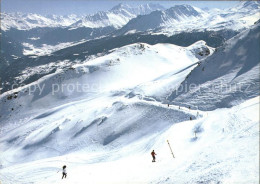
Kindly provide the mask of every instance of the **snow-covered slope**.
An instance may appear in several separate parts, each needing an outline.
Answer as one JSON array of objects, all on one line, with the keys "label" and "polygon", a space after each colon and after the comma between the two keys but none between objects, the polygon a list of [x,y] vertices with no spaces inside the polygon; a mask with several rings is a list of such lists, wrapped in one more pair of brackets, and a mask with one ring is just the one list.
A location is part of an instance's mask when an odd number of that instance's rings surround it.
[{"label": "snow-covered slope", "polygon": [[[187,47],[182,47],[170,44],[154,44],[136,43],[111,50],[105,47],[108,51],[106,55],[97,54],[98,57],[74,65],[72,60],[60,61],[62,65],[71,64],[66,70],[60,69],[25,86],[0,94],[0,182],[4,184],[55,184],[66,183],[70,184],[131,183],[169,184],[174,183],[186,184],[203,183],[259,183],[259,95],[260,21],[253,26],[229,40],[222,46],[216,49],[210,47],[203,41],[199,41]],[[72,54],[84,56],[88,56],[83,43],[82,47],[61,50],[54,54],[68,55]],[[47,64],[46,68],[32,67],[30,71],[24,71],[25,78],[32,72],[39,73],[52,67]],[[61,169],[62,165],[67,165],[68,178],[61,180]],[[151,150],[157,153],[155,163],[151,162]],[[243,3],[245,7],[254,8],[253,4]],[[38,58],[32,62],[44,62]],[[169,149],[168,140],[173,152]],[[49,62],[49,56],[44,59]]]},{"label": "snow-covered slope", "polygon": [[257,1],[241,1],[238,5],[233,8],[230,9],[233,10],[237,10],[246,11],[255,9],[259,9],[260,7],[260,3]]},{"label": "snow-covered slope", "polygon": [[[85,129],[92,129],[80,135],[85,137],[71,145],[66,146],[62,149],[74,149],[75,152],[67,155],[54,157],[16,165],[2,169],[0,176],[4,183],[35,183],[39,184],[50,183],[72,183],[79,184],[87,182],[95,184],[104,183],[149,183],[154,184],[183,183],[187,184],[198,183],[258,183],[259,179],[259,175],[258,171],[259,167],[259,118],[258,114],[259,110],[259,99],[255,98],[235,107],[228,109],[221,109],[209,112],[204,112],[198,111],[201,117],[193,121],[184,121],[180,123],[174,123],[177,119],[181,121],[180,113],[184,113],[191,114],[195,112],[183,108],[178,112],[177,108],[173,106],[168,108],[149,102],[139,102],[139,106],[131,106],[131,103],[124,103],[123,109],[118,108],[117,114],[119,119],[114,119],[117,123],[109,121],[105,119],[98,119],[97,123]],[[93,137],[89,132],[96,132],[101,138],[106,131],[101,128],[101,124],[109,124],[113,125],[115,135],[120,128],[122,120],[126,125],[136,120],[136,116],[140,116],[140,110],[149,107],[150,114],[144,111],[146,116],[139,123],[129,128],[136,141],[128,146],[124,146],[132,139],[127,132],[117,135],[121,142],[114,141],[113,146],[97,151],[97,147],[90,146],[88,143]],[[74,118],[78,118],[78,126],[83,123],[80,119],[85,117],[90,114],[81,115],[78,112],[76,117],[64,121],[59,127],[62,128],[52,134],[60,134],[74,124]],[[61,181],[61,167],[66,163],[68,175],[67,179]],[[159,109],[172,113],[174,117],[170,116],[168,118],[158,117],[155,113],[162,113]],[[50,153],[60,154],[61,147],[44,147]],[[143,128],[145,123],[149,133],[140,138],[137,130]],[[150,153],[153,148],[157,154],[157,162],[152,164]],[[174,159],[167,144],[166,140],[169,140],[175,157]],[[56,145],[68,139],[66,134],[62,141],[57,138]],[[166,122],[170,122],[167,129],[161,130]],[[80,111],[86,111],[86,107],[82,106]],[[134,113],[135,117],[130,118],[129,113]],[[75,105],[75,109],[80,107]],[[50,124],[49,129],[53,129]],[[92,150],[96,150],[95,154]],[[197,132],[195,137],[194,132]]]},{"label": "snow-covered slope", "polygon": [[[30,95],[28,96],[29,89],[35,85],[40,86],[46,86],[43,90],[39,92],[40,88],[36,89],[33,101],[41,98],[48,94],[52,97],[51,93],[52,89],[52,83],[58,83],[60,84],[64,82],[67,84],[80,82],[80,88],[84,84],[90,87],[94,85],[96,87],[88,88],[87,93],[99,93],[109,91],[119,90],[127,88],[129,90],[139,85],[154,81],[161,80],[165,74],[173,76],[182,72],[189,73],[198,61],[208,56],[213,53],[214,49],[210,47],[208,47],[204,41],[200,41],[186,48],[168,44],[158,44],[153,46],[141,43],[129,45],[118,49],[112,50],[110,54],[100,57],[82,64],[71,66],[70,70],[61,71],[45,77],[37,82],[31,84],[22,90],[18,88],[12,91],[7,92],[2,95],[2,100],[1,108],[7,110],[2,113],[2,117],[8,117],[9,111],[8,106],[14,102],[5,99],[11,94],[20,91],[21,95],[31,99]],[[67,98],[72,98],[73,96],[86,95],[81,91],[70,94],[70,91],[65,89],[56,93],[58,100],[60,97]],[[14,105],[19,108],[19,106],[16,102]],[[180,78],[184,79],[185,75]],[[127,79],[128,83],[124,83]]]},{"label": "snow-covered slope", "polygon": [[[58,156],[56,151],[50,151],[50,149],[60,149],[61,155],[76,151],[73,145],[83,138],[87,138],[85,146],[95,149],[110,149],[111,146],[117,146],[115,140],[121,141],[121,134],[131,135],[133,130],[142,125],[143,128],[138,131],[138,136],[143,137],[145,132],[150,134],[146,124],[142,119],[142,114],[146,114],[140,110],[142,109],[149,112],[150,106],[142,102],[134,101],[142,98],[154,101],[156,95],[162,98],[166,97],[167,89],[162,90],[160,94],[156,92],[156,86],[163,81],[160,87],[170,85],[173,80],[175,84],[180,83],[196,64],[201,59],[206,57],[213,52],[212,48],[206,46],[205,42],[201,41],[186,48],[168,44],[159,44],[152,46],[145,44],[135,44],[116,49],[111,54],[97,58],[84,64],[76,65],[67,71],[61,71],[43,78],[36,82],[22,88],[7,92],[1,95],[1,144],[7,150],[1,154],[1,162],[5,167],[14,163],[36,160],[40,158],[46,158],[54,156]],[[188,119],[187,113],[173,110],[168,113],[172,117],[171,113],[178,113],[181,119],[173,118],[173,122]],[[129,119],[130,123],[123,121],[126,112],[131,110],[132,118]],[[96,128],[97,124],[102,134],[92,132],[92,128]],[[117,126],[119,130],[115,132],[111,126]],[[65,137],[68,137],[62,142],[56,143],[56,140],[61,140]],[[84,109],[84,114],[79,120],[79,113],[83,112]],[[95,133],[89,137],[86,132]],[[145,90],[149,85],[152,91]],[[129,143],[133,142],[135,138],[133,136]],[[70,114],[67,118],[63,114]],[[16,131],[20,132],[18,138]],[[163,107],[158,109],[163,112]],[[165,126],[171,125],[166,122]],[[71,148],[67,147],[71,143]],[[204,53],[202,57],[200,53]],[[135,106],[133,110],[131,106]]]},{"label": "snow-covered slope", "polygon": [[[166,87],[174,83],[180,83],[195,65],[196,62],[208,53],[204,42],[199,42],[186,48],[165,44],[160,44],[153,46],[142,44],[136,44],[117,49],[109,55],[98,58],[82,65],[76,65],[70,72],[57,74],[46,77],[35,84],[45,88],[39,96],[39,89],[29,94],[29,90],[22,90],[18,93],[6,93],[1,96],[1,125],[1,134],[0,143],[3,150],[0,156],[2,166],[0,174],[1,180],[5,183],[61,183],[60,166],[67,164],[68,177],[62,183],[159,183],[217,183],[221,182],[228,183],[240,182],[245,183],[254,183],[258,181],[259,135],[259,119],[257,115],[259,111],[259,103],[258,98],[252,99],[230,109],[220,109],[213,111],[190,110],[182,106],[168,106],[158,101],[154,101],[153,97],[143,95],[133,95],[133,86],[140,89],[145,85],[152,87],[157,84],[161,84],[156,93],[164,94]],[[68,90],[56,92],[52,95],[50,85],[56,83]],[[157,163],[151,163],[150,153],[153,148],[157,154]],[[77,93],[70,88],[76,83],[81,91]],[[166,140],[170,141],[175,158],[172,156]],[[86,91],[82,94],[82,85],[84,81]],[[168,81],[164,83],[165,79],[173,79]]]},{"label": "snow-covered slope", "polygon": [[[0,157],[1,167],[0,178],[5,183],[60,183],[61,177],[59,172],[62,165],[67,165],[68,177],[63,183],[182,183],[257,183],[259,176],[258,170],[259,146],[259,119],[257,115],[259,108],[258,98],[252,99],[228,109],[219,109],[212,111],[204,111],[188,109],[184,104],[177,106],[162,103],[170,92],[179,85],[196,66],[205,59],[201,66],[209,62],[207,58],[212,58],[214,49],[207,46],[202,40],[186,48],[168,44],[151,45],[140,43],[127,46],[113,50],[110,54],[103,56],[82,64],[74,65],[69,71],[62,71],[46,76],[34,83],[0,95],[0,118],[1,122],[0,141],[1,153]],[[257,26],[247,32],[240,35],[227,43],[227,50],[238,49],[237,55],[242,54],[248,49],[243,43],[252,43],[252,36],[257,41],[259,34]],[[152,164],[150,152],[154,149],[157,154],[157,162]],[[231,58],[230,52],[226,55],[217,50],[218,59]],[[189,104],[197,102],[200,98],[195,94],[193,98],[189,98]],[[172,156],[166,140],[170,141],[175,158]],[[212,103],[211,96],[202,100],[208,104]],[[258,91],[254,91],[254,96],[258,95]],[[255,68],[245,67],[251,71]],[[218,65],[213,65],[216,71]],[[231,75],[233,70],[227,70]],[[209,73],[213,74],[213,69]],[[254,84],[259,87],[259,83]]]},{"label": "snow-covered slope", "polygon": [[[224,10],[225,11],[219,11],[211,14],[211,16],[206,23],[209,27],[206,29],[216,30],[225,28],[228,29],[240,30],[243,29],[248,28],[254,24],[258,19],[259,21],[260,15],[259,11],[260,9],[260,5],[259,1],[243,1],[238,3],[238,5],[232,8]],[[204,25],[203,28],[207,28]]]},{"label": "snow-covered slope", "polygon": [[[260,24],[259,21],[251,28],[241,33],[228,41],[221,47],[210,57],[205,60],[201,65],[196,67],[178,89],[171,94],[168,99],[174,103],[186,105],[190,104],[193,108],[208,109],[214,109],[218,108],[229,107],[242,101],[259,95],[259,63],[260,53],[258,52],[260,49]],[[186,86],[186,90],[182,89]],[[194,100],[194,96],[196,96],[196,100]]]}]

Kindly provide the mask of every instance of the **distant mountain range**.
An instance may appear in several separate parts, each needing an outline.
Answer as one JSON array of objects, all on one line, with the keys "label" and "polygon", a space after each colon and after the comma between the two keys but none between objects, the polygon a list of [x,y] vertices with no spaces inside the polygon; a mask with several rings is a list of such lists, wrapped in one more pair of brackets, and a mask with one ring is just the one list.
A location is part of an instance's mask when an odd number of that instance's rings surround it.
[{"label": "distant mountain range", "polygon": [[8,30],[12,28],[14,28],[20,30],[29,30],[34,28],[51,27],[62,27],[69,26],[80,19],[81,18],[76,15],[61,16],[59,15],[51,15],[45,16],[37,14],[28,13],[6,13],[2,12],[1,15],[1,30],[7,31]]},{"label": "distant mountain range", "polygon": [[191,20],[196,20],[203,17],[206,13],[203,11],[197,8],[193,7],[189,5],[177,5],[173,7],[165,10],[157,11],[153,11],[152,13],[145,15],[141,15],[131,20],[121,29],[121,33],[129,31],[135,32],[138,31],[143,31],[152,30],[165,26],[175,25],[176,23]]},{"label": "distant mountain range", "polygon": [[237,30],[242,30],[249,27],[258,20],[260,16],[259,12],[260,8],[260,3],[257,1],[252,1],[248,2],[244,2],[240,3],[236,6],[230,9],[222,10],[215,9],[204,11],[198,8],[187,5],[177,5],[173,7],[166,10],[154,11],[149,14],[145,15],[141,15],[137,17],[132,19],[123,27],[117,31],[117,34],[128,34],[138,32],[144,32],[161,33],[171,35],[181,32],[188,32],[196,30],[213,30],[215,31],[225,29]]},{"label": "distant mountain range", "polygon": [[11,28],[15,28],[21,30],[27,30],[39,27],[67,27],[76,28],[80,27],[97,28],[103,27],[112,26],[116,28],[119,28],[126,24],[130,19],[134,18],[139,15],[143,15],[151,13],[153,11],[160,10],[164,10],[165,8],[158,4],[148,4],[140,5],[136,7],[132,7],[128,5],[123,4],[119,4],[111,9],[112,10],[98,12],[94,14],[90,15],[83,16],[71,15],[62,16],[58,15],[47,15],[47,16],[36,14],[28,13],[30,14],[20,13],[1,13],[1,29],[6,31]]},{"label": "distant mountain range", "polygon": [[114,27],[115,29],[119,29],[121,33],[133,32],[138,31],[159,30],[164,32],[171,33],[188,30],[197,29],[206,29],[204,28],[221,29],[225,28],[234,29],[242,29],[255,22],[259,15],[260,3],[257,1],[248,1],[240,3],[235,7],[221,11],[217,9],[204,10],[188,5],[176,5],[168,9],[166,9],[162,6],[158,4],[146,4],[133,7],[126,4],[120,4],[107,11],[98,12],[94,14],[84,16],[70,15],[63,16],[57,15],[47,15],[45,16],[36,14],[12,13],[1,13],[1,30],[7,31],[12,28],[20,30],[29,30],[34,28],[55,27],[66,27],[69,29],[76,29],[81,27],[94,28]]},{"label": "distant mountain range", "polygon": [[165,10],[163,9],[165,8],[158,4],[149,4],[141,5],[137,7],[132,7],[128,5],[123,4],[119,4],[108,11],[103,11],[92,15],[88,15],[71,25],[73,27],[89,27],[93,28],[102,27],[112,26],[116,28],[120,28],[126,24],[127,24],[127,22],[133,18],[134,18],[139,15],[145,15],[157,10]]},{"label": "distant mountain range", "polygon": [[[120,4],[107,11],[99,12],[95,14],[81,17],[74,15],[61,16],[53,15],[44,16],[35,14],[9,13],[1,13],[1,49],[0,68],[3,90],[4,91],[9,89],[12,81],[28,83],[34,81],[47,74],[55,72],[60,62],[70,60],[70,62],[83,62],[88,58],[103,54],[112,49],[139,42],[151,44],[162,43],[170,43],[182,46],[187,46],[197,41],[202,40],[206,41],[208,45],[215,48],[221,46],[226,40],[231,38],[243,30],[250,28],[259,18],[260,3],[257,1],[250,1],[246,2],[241,2],[236,6],[232,8],[224,10],[214,9],[204,10],[188,5],[177,5],[167,9],[157,4],[147,4],[134,7],[124,4]],[[26,71],[28,67],[35,66],[47,65],[50,63],[55,63],[53,70],[49,70],[40,74],[33,74],[33,76],[25,80],[20,77]]]}]

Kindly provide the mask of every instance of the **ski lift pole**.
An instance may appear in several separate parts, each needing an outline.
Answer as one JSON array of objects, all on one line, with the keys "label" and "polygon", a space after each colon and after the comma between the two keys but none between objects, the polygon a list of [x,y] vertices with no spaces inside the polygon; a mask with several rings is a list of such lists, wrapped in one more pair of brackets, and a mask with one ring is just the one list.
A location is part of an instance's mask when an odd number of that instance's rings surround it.
[{"label": "ski lift pole", "polygon": [[172,155],[174,159],[175,157],[173,153],[172,149],[170,145],[169,140],[167,140],[168,145],[170,149]]}]

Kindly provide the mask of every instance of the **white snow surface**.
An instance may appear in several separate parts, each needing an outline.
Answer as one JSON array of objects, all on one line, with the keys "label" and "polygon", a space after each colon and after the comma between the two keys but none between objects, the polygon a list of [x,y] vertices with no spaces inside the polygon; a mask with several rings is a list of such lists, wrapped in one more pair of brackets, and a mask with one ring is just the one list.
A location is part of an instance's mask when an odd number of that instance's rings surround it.
[{"label": "white snow surface", "polygon": [[[249,100],[242,104],[229,109],[219,109],[211,112],[193,111],[182,107],[180,111],[175,105],[168,108],[160,103],[143,101],[138,99],[124,100],[114,106],[108,106],[111,102],[107,98],[75,104],[66,110],[58,111],[47,120],[44,127],[38,129],[26,136],[28,142],[39,137],[44,137],[52,131],[57,136],[63,135],[63,139],[53,138],[53,144],[40,149],[57,156],[19,164],[13,162],[11,166],[1,169],[1,178],[4,183],[81,183],[195,183],[199,182],[210,183],[257,183],[259,176],[258,170],[259,166],[259,115],[259,98]],[[90,119],[90,105],[93,109],[99,109],[99,113],[104,115],[110,111],[114,110],[103,123],[100,118],[91,129],[83,134],[81,139],[75,140],[69,138],[72,132],[76,132],[80,125],[87,124],[87,119]],[[103,146],[101,141],[109,131],[113,131],[112,136],[119,136],[108,146]],[[173,113],[174,119],[168,116],[162,117],[151,112],[148,117],[142,117],[147,110],[157,112],[161,110]],[[194,115],[199,112],[200,117],[192,121],[182,119],[180,114]],[[68,178],[61,182],[61,168],[63,164],[67,165]],[[150,153],[153,148],[157,154],[157,162],[152,163]],[[42,157],[40,153],[31,152],[28,157]],[[169,140],[175,157],[172,156],[166,140]],[[73,151],[62,156],[61,151],[74,149]],[[69,142],[67,146],[59,147],[63,142]],[[36,125],[27,125],[22,128],[25,129]],[[101,123],[107,124],[107,128],[102,128]],[[124,133],[122,125],[128,128]],[[197,130],[196,139],[193,130]],[[61,119],[56,116],[64,114]],[[125,119],[126,114],[132,114]],[[16,149],[16,154],[22,153]],[[122,135],[116,135],[121,131]]]},{"label": "white snow surface", "polygon": [[[194,68],[200,63],[213,57],[215,49],[207,46],[204,41],[200,41],[188,47],[181,47],[169,44],[161,44],[151,45],[140,43],[130,45],[112,50],[109,54],[92,60],[82,64],[76,64],[66,71],[61,70],[53,74],[48,75],[33,83],[5,93],[0,96],[0,145],[1,149],[0,160],[0,181],[5,184],[30,184],[91,183],[95,184],[108,183],[114,184],[129,183],[133,184],[146,183],[156,184],[181,183],[259,183],[259,96],[254,98],[245,100],[241,103],[229,108],[220,108],[211,111],[205,110],[189,109],[183,106],[169,105],[163,103],[171,92],[180,85]],[[239,42],[243,48],[244,40],[250,39],[255,29],[239,35],[226,44],[227,49],[237,48],[235,43]],[[61,169],[63,165],[67,165],[68,178],[61,180]],[[151,153],[152,149],[157,153],[156,163],[152,162]],[[169,140],[175,158],[174,159],[166,140]],[[195,94],[190,102],[198,100]],[[205,99],[205,103],[211,103],[210,99]],[[235,66],[236,62],[229,58]],[[250,78],[244,74],[244,79]],[[243,53],[241,49],[238,53]]]},{"label": "white snow surface", "polygon": [[[209,57],[191,72],[191,74],[183,81],[181,86],[168,97],[168,100],[177,105],[180,104],[188,104],[194,108],[198,107],[202,109],[212,110],[218,108],[229,107],[242,102],[247,99],[259,96],[259,90],[260,80],[259,76],[260,56],[259,49],[260,51],[260,24],[259,21],[255,25],[239,34],[227,41],[221,47],[217,48],[213,55]],[[190,90],[184,90],[185,87]]]}]

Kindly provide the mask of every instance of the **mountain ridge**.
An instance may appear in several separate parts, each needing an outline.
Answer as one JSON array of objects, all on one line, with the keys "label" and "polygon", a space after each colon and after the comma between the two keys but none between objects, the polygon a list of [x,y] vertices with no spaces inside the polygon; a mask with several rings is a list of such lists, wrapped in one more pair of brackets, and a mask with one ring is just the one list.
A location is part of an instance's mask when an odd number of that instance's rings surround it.
[{"label": "mountain ridge", "polygon": [[[194,69],[178,88],[169,95],[168,100],[175,104],[187,104],[191,100],[191,96],[196,96],[197,100],[189,104],[194,108],[204,109],[208,109],[212,110],[218,108],[226,108],[238,103],[241,101],[253,98],[259,95],[259,91],[257,89],[260,85],[259,74],[259,60],[260,56],[259,52],[254,51],[260,49],[259,41],[260,43],[260,23],[256,23],[253,27],[240,33],[229,40],[227,40],[225,44],[217,49],[217,50],[213,55],[209,57]],[[207,104],[203,103],[205,97],[211,96],[211,103]],[[185,91],[181,90],[184,84],[192,87]]]},{"label": "mountain ridge", "polygon": [[140,14],[146,14],[158,9],[164,9],[164,7],[158,4],[154,4],[150,4],[140,5],[136,7],[128,6],[130,5],[119,4],[107,11],[100,11],[96,13],[83,16],[78,16],[74,14],[68,15],[44,15],[29,13],[9,13],[1,12],[1,29],[5,31],[9,30],[11,28],[15,28],[21,30],[29,30],[33,28],[42,27],[87,27],[92,28],[112,26],[118,28],[127,23],[131,19],[135,17]]}]

